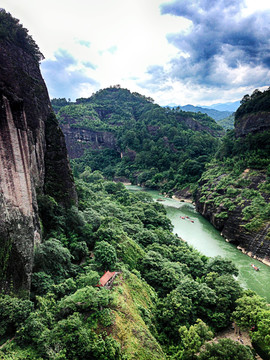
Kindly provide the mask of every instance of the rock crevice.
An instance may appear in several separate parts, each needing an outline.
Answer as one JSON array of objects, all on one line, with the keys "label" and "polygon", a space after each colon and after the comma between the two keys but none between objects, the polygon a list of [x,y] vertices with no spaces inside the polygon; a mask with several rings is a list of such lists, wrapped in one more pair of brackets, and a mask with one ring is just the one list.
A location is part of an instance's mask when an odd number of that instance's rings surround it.
[{"label": "rock crevice", "polygon": [[[14,292],[24,291],[28,292],[30,288],[33,258],[34,245],[39,243],[42,237],[38,213],[37,194],[46,192],[47,182],[61,184],[60,191],[57,191],[56,200],[66,206],[71,202],[76,203],[76,195],[73,181],[67,157],[67,153],[63,135],[57,122],[50,123],[50,116],[53,116],[47,89],[40,73],[38,61],[32,56],[19,47],[1,38],[0,65],[0,246],[0,287],[7,292],[11,287]],[[48,195],[56,195],[48,191]],[[56,156],[58,160],[54,162]]]}]

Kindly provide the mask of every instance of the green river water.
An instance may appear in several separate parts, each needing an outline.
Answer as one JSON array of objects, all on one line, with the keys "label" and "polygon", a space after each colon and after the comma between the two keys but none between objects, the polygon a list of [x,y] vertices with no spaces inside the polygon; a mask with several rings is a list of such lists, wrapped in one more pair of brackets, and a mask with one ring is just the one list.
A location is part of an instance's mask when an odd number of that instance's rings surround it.
[{"label": "green river water", "polygon": [[[140,187],[131,185],[126,188],[132,191],[145,191],[150,194],[155,200],[162,199],[161,203],[166,207],[167,215],[171,221],[174,227],[173,232],[179,236],[203,254],[210,257],[220,255],[225,258],[230,259],[237,267],[239,271],[238,279],[243,288],[253,290],[258,294],[266,299],[270,304],[270,268],[262,263],[244,254],[233,245],[227,242],[213,226],[203,217],[197,212],[192,204],[182,202],[169,198],[165,198],[156,191],[150,190],[145,190]],[[253,264],[260,268],[260,271],[255,271],[250,265]],[[180,218],[185,216],[185,219]]]}]

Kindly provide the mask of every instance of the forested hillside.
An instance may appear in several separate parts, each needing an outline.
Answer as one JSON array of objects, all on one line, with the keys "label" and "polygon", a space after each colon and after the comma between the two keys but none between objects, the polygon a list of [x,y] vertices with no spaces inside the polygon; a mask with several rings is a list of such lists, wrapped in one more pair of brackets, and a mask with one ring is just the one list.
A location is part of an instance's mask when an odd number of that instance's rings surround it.
[{"label": "forested hillside", "polygon": [[200,181],[196,199],[196,205],[198,210],[221,231],[226,238],[238,245],[251,255],[259,257],[269,264],[270,256],[270,180],[270,105],[270,89],[262,93],[256,90],[251,96],[246,95],[242,100],[242,104],[237,111],[235,116],[236,130],[228,131],[215,157],[204,172]]},{"label": "forested hillside", "polygon": [[[210,259],[202,255],[170,232],[171,225],[161,204],[153,201],[150,195],[143,193],[132,194],[120,183],[105,181],[99,171],[82,173],[77,182],[79,205],[66,211],[49,196],[40,199],[40,215],[44,225],[44,243],[36,248],[32,281],[31,301],[15,298],[11,295],[2,295],[0,315],[2,343],[8,341],[0,351],[1,359],[58,359],[83,360],[87,358],[100,360],[133,359],[193,359],[206,359],[217,351],[223,354],[216,359],[223,359],[224,354],[240,360],[252,360],[254,356],[250,348],[230,340],[222,340],[216,343],[209,343],[205,349],[200,351],[202,345],[213,338],[215,333],[231,324],[232,315],[243,329],[255,323],[254,342],[265,344],[265,329],[256,314],[264,312],[264,317],[269,316],[265,301],[249,291],[245,293],[233,277],[238,271],[232,263],[219,257]],[[97,287],[100,277],[108,270],[117,272],[112,287]],[[256,309],[250,313],[250,318],[246,321],[242,316],[247,304],[256,302]]]},{"label": "forested hillside", "polygon": [[[253,345],[270,357],[270,311],[267,302],[253,292],[242,289],[236,279],[239,270],[231,261],[220,257],[209,258],[201,254],[172,232],[172,225],[163,206],[145,193],[130,193],[123,184],[108,180],[119,176],[168,192],[196,183],[203,173],[197,195],[198,202],[206,209],[208,203],[219,205],[219,219],[226,219],[234,209],[233,196],[237,196],[237,205],[242,206],[246,231],[259,230],[267,225],[269,210],[269,129],[261,125],[260,118],[267,118],[268,109],[260,107],[260,113],[253,118],[251,135],[246,135],[252,126],[247,114],[254,115],[255,108],[243,103],[244,109],[237,119],[236,140],[234,132],[228,132],[219,148],[219,138],[224,132],[214,121],[205,115],[160,108],[151,99],[118,87],[101,90],[88,99],[78,99],[74,104],[62,99],[55,100],[54,105],[63,128],[70,137],[69,149],[80,157],[73,160],[74,180],[70,170],[64,138],[51,107],[46,87],[40,75],[38,63],[42,56],[33,40],[19,22],[0,9],[0,96],[0,177],[0,238],[1,244],[0,265],[2,288],[0,299],[0,358],[4,360],[153,360],[199,360],[214,359],[255,360],[254,349],[237,341],[214,338],[220,331],[231,327],[232,321],[243,330],[249,331]],[[204,173],[205,165],[218,150],[216,157]],[[249,101],[262,97],[258,91]]]},{"label": "forested hillside", "polygon": [[93,170],[100,170],[108,178],[122,177],[136,184],[141,184],[167,192],[175,191],[194,183],[200,178],[206,164],[217,149],[219,138],[223,133],[223,129],[212,119],[205,114],[198,114],[175,109],[163,108],[153,103],[152,99],[116,86],[99,91],[86,99],[77,99],[75,103],[69,103],[64,99],[54,99],[52,103],[66,138],[69,153],[73,160],[74,171],[82,171],[87,164]]}]

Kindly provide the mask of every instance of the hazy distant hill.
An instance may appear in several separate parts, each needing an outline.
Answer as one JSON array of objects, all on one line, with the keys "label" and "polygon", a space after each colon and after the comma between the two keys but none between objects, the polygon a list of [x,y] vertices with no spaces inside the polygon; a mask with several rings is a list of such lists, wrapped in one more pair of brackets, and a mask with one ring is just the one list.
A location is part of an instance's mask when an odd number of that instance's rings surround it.
[{"label": "hazy distant hill", "polygon": [[[204,106],[207,108],[213,109],[221,111],[225,111],[234,112],[237,110],[240,105],[240,101],[234,101],[236,102],[219,103],[208,106]],[[203,105],[202,107],[204,107]]]},{"label": "hazy distant hill", "polygon": [[232,112],[228,111],[221,111],[214,109],[206,108],[190,105],[186,105],[184,106],[180,106],[181,110],[186,111],[199,113],[198,112],[204,113],[213,118],[214,120],[219,121],[225,118],[226,118],[232,114]]},{"label": "hazy distant hill", "polygon": [[222,126],[225,130],[229,130],[234,128],[235,113],[232,114],[225,118],[219,121],[218,124]]}]

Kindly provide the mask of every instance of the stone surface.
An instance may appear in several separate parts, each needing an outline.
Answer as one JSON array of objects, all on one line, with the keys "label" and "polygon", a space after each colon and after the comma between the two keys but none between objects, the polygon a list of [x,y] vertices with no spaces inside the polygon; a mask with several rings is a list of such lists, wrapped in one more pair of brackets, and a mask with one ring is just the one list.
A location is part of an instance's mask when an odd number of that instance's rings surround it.
[{"label": "stone surface", "polygon": [[[268,263],[270,259],[270,242],[267,236],[270,230],[270,224],[267,222],[261,227],[259,231],[247,231],[243,226],[248,222],[244,220],[242,211],[246,206],[250,205],[251,201],[247,199],[244,204],[239,205],[232,211],[228,211],[228,217],[224,219],[217,216],[219,214],[226,210],[221,204],[217,205],[212,201],[208,201],[214,198],[209,190],[210,195],[206,198],[204,202],[200,202],[201,194],[201,189],[205,182],[201,182],[195,198],[196,210],[199,212],[220,231],[222,236],[228,241],[233,243],[240,248],[245,253],[252,257],[257,258],[265,263]],[[266,175],[262,172],[251,178],[250,184],[248,188],[257,190],[260,184],[265,181]],[[261,193],[267,202],[269,202],[269,194]],[[221,177],[214,179],[213,183],[217,185]],[[224,190],[219,190],[219,195],[224,195]],[[244,177],[247,174],[243,174]]]},{"label": "stone surface", "polygon": [[250,133],[255,133],[264,131],[270,129],[270,112],[255,112],[257,113],[247,114],[239,118],[235,124],[235,127],[236,137],[242,137],[247,135]]},{"label": "stone surface", "polygon": [[86,149],[99,149],[104,148],[115,149],[117,148],[116,143],[116,138],[113,132],[105,131],[95,131],[87,129],[76,127],[71,127],[70,124],[61,124],[61,128],[65,136],[66,143],[68,151],[69,157],[73,159],[81,157]]},{"label": "stone surface", "polygon": [[56,121],[52,121],[52,111],[46,87],[41,75],[38,62],[30,55],[20,48],[2,39],[0,45],[0,245],[0,285],[6,292],[12,285],[13,291],[28,291],[30,287],[34,244],[38,245],[41,240],[41,233],[38,214],[37,193],[48,192],[51,196],[49,183],[61,183],[61,192],[56,200],[67,206],[69,202],[76,202],[76,195],[70,169],[63,135]]}]

